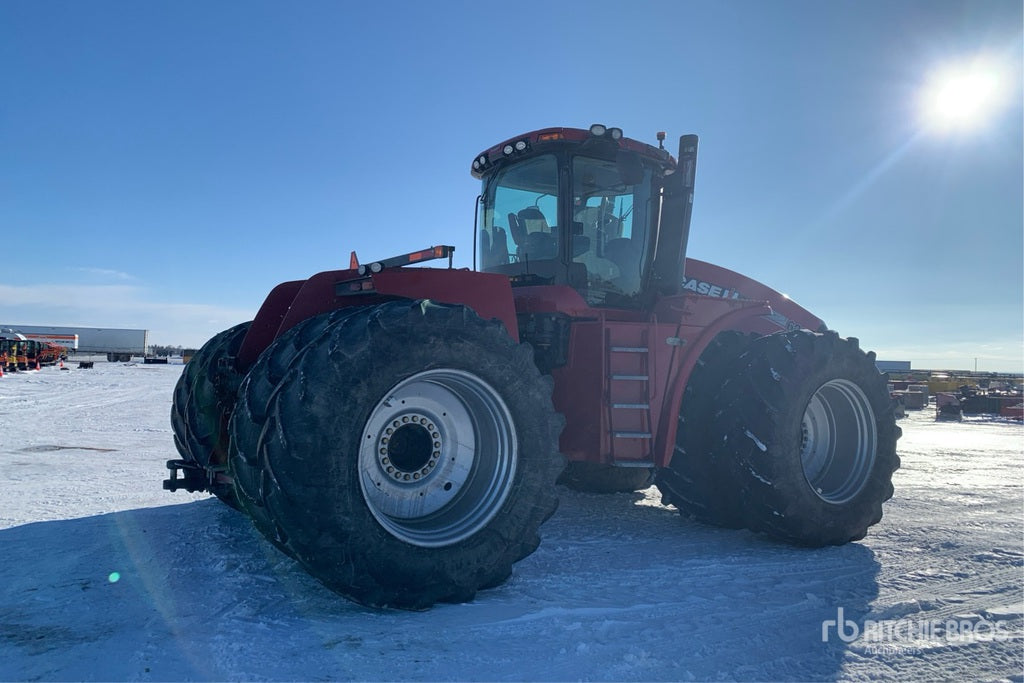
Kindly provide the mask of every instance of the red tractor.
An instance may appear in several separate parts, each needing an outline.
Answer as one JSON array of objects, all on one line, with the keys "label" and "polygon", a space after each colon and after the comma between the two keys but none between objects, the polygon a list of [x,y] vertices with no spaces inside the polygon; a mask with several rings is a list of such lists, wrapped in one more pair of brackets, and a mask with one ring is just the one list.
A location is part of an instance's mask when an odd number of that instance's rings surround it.
[{"label": "red tractor", "polygon": [[[508,578],[514,564],[539,546],[539,528],[557,507],[556,482],[588,491],[627,491],[657,485],[666,503],[703,522],[758,531],[812,548],[860,539],[882,516],[882,503],[891,497],[899,432],[884,377],[869,354],[777,291],[727,269],[685,257],[693,197],[697,137],[682,136],[677,161],[663,148],[624,138],[620,129],[596,125],[589,129],[549,128],[514,137],[481,153],[472,162],[472,175],[481,180],[473,270],[452,268],[452,247],[444,246],[360,265],[353,254],[351,267],[276,286],[253,320],[214,336],[187,365],[173,395],[172,422],[180,460],[169,461],[168,489],[207,490],[248,514],[262,534],[330,588],[363,605],[421,609],[440,601],[465,601]],[[433,259],[449,259],[447,268],[408,268]]]},{"label": "red tractor", "polygon": [[52,366],[67,358],[67,349],[55,343],[47,341],[38,341],[39,349],[37,356],[38,361],[41,366]]}]

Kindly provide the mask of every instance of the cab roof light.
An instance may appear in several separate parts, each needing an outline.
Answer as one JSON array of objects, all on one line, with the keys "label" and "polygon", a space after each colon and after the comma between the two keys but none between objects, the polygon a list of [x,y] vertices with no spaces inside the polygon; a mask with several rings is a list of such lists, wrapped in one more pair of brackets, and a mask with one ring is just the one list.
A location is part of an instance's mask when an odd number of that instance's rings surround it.
[{"label": "cab roof light", "polygon": [[506,156],[509,156],[515,153],[521,153],[527,150],[529,146],[527,139],[520,139],[513,143],[511,142],[505,144],[502,149],[502,153]]},{"label": "cab roof light", "polygon": [[616,127],[608,127],[602,124],[593,124],[588,131],[595,137],[604,137],[606,136],[615,141],[621,140],[623,136],[623,133],[621,129]]}]

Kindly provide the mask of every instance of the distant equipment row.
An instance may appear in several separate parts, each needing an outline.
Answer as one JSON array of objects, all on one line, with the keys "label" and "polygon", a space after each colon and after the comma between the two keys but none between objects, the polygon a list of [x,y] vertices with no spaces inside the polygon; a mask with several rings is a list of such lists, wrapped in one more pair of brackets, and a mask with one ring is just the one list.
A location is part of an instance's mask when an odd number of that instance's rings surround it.
[{"label": "distant equipment row", "polygon": [[53,365],[67,358],[68,349],[53,342],[29,338],[28,335],[9,329],[0,329],[0,371],[9,372],[32,370],[38,369],[42,366]]},{"label": "distant equipment row", "polygon": [[105,354],[109,362],[129,362],[133,356],[146,356],[148,352],[148,330],[140,329],[68,327],[21,325],[0,323],[0,329],[10,328],[30,339],[41,341],[49,341],[81,354]]}]

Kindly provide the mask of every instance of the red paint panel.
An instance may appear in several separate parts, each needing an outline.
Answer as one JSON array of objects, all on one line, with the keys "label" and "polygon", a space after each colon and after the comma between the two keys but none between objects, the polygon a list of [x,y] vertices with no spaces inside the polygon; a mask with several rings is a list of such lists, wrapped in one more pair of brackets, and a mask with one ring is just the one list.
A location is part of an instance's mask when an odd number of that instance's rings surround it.
[{"label": "red paint panel", "polygon": [[581,461],[604,462],[607,440],[603,416],[605,376],[603,370],[602,344],[603,326],[600,321],[574,322],[570,335],[569,361],[567,365],[556,369],[552,373],[554,380],[553,402],[556,410],[564,415],[566,422],[560,440],[560,451],[570,460]]},{"label": "red paint panel", "polygon": [[819,332],[824,326],[824,322],[783,294],[762,283],[728,269],[703,261],[688,258],[685,262],[685,278],[683,294],[703,295],[712,298],[737,299],[767,302],[772,308],[774,324],[766,328],[766,334],[784,329],[803,328]]},{"label": "red paint panel", "polygon": [[293,300],[305,282],[300,280],[286,282],[278,285],[269,293],[257,314],[239,350],[238,357],[239,369],[245,373],[255,362],[262,351],[276,338],[279,327]]},{"label": "red paint panel", "polygon": [[500,320],[515,341],[519,341],[515,307],[508,277],[504,275],[475,272],[467,270],[420,268],[403,268],[383,271],[373,276],[374,289],[380,294],[415,299],[430,299],[440,302],[467,305],[483,318]]},{"label": "red paint panel", "polygon": [[507,276],[460,270],[424,268],[393,268],[371,275],[373,289],[361,294],[337,296],[336,289],[338,283],[359,279],[358,272],[351,270],[325,271],[314,275],[307,280],[287,282],[277,286],[267,297],[241,347],[239,355],[239,365],[242,372],[251,367],[261,353],[279,336],[298,323],[311,317],[344,307],[371,305],[396,298],[429,299],[440,302],[467,305],[485,319],[496,318],[502,322],[514,340],[518,341],[518,330],[511,290]]}]

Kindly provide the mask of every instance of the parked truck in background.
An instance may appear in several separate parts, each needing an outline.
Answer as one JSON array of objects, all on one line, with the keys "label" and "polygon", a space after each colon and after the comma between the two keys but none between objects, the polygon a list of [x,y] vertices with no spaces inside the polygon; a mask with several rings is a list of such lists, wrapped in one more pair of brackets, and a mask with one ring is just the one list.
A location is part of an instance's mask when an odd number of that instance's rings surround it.
[{"label": "parked truck in background", "polygon": [[[80,354],[105,354],[109,362],[127,362],[134,356],[145,356],[148,351],[148,330],[139,329],[67,327],[22,325],[1,323],[0,327],[16,329],[27,337],[53,341],[76,351]],[[59,339],[73,334],[77,340],[73,347]]]}]

